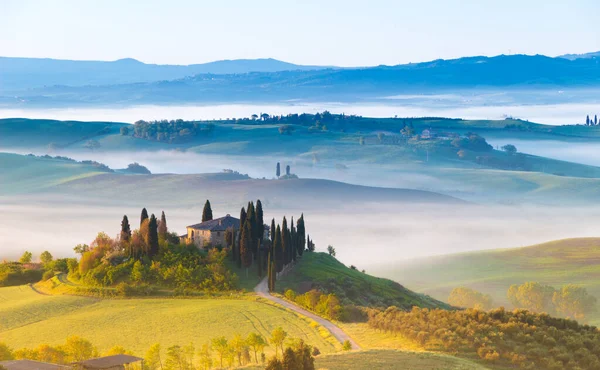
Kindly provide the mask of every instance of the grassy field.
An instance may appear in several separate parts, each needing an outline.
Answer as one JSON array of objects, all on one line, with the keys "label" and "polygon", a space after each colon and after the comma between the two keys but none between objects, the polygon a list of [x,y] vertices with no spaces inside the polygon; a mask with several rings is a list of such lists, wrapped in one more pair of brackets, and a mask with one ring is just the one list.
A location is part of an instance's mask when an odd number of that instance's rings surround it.
[{"label": "grassy field", "polygon": [[378,278],[348,267],[326,253],[311,252],[305,252],[292,271],[276,282],[276,289],[282,293],[288,288],[302,293],[311,286],[327,292],[334,292],[343,302],[364,306],[385,307],[393,305],[409,309],[414,306],[431,308],[436,307],[448,307],[443,303],[421,294],[417,294],[405,288],[401,285],[388,279]]},{"label": "grassy field", "polygon": [[[570,283],[584,286],[594,296],[600,298],[600,238],[578,238],[562,240],[521,248],[474,252],[420,259],[404,265],[379,269],[379,274],[401,281],[410,288],[430,295],[441,300],[447,300],[450,291],[455,287],[466,286],[491,295],[496,303],[511,308],[505,293],[511,284],[521,284],[527,281],[534,281],[558,287]],[[596,314],[592,319],[592,324],[600,324],[600,315]]]},{"label": "grassy field", "polygon": [[315,362],[316,368],[323,370],[336,369],[359,370],[369,369],[374,370],[393,370],[397,369],[410,370],[483,370],[488,368],[470,361],[446,355],[427,352],[416,352],[378,349],[319,356]]},{"label": "grassy field", "polygon": [[[305,319],[276,306],[251,299],[137,299],[103,300],[80,297],[40,295],[27,286],[0,288],[0,341],[8,343],[14,348],[31,347],[44,343],[61,344],[69,335],[77,335],[91,340],[102,352],[116,345],[121,345],[139,355],[143,355],[152,344],[159,342],[165,348],[174,344],[185,345],[191,342],[199,346],[214,337],[222,335],[231,338],[236,332],[245,336],[251,332],[259,332],[267,337],[276,326],[282,326],[291,337],[300,338],[317,347],[324,353],[335,351],[335,346],[319,332],[319,328]],[[266,353],[270,354],[273,350],[268,348]]]}]

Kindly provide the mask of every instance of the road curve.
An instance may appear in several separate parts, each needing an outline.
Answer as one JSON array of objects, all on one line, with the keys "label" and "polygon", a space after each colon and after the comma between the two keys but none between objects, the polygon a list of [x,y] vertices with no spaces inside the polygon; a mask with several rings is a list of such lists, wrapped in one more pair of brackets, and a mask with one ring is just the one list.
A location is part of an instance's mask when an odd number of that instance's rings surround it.
[{"label": "road curve", "polygon": [[265,277],[255,288],[254,290],[259,296],[281,305],[300,314],[308,317],[317,322],[317,323],[325,328],[341,343],[347,340],[351,343],[353,349],[360,349],[360,346],[346,333],[340,328],[330,321],[314,314],[288,301],[272,296],[269,292],[267,278]]}]

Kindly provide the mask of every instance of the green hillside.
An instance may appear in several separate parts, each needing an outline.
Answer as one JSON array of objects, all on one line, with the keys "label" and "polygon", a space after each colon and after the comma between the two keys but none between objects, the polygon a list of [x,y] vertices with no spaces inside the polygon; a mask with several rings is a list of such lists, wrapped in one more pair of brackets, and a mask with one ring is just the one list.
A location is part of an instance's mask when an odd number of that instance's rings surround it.
[{"label": "green hillside", "polygon": [[[507,289],[513,284],[521,284],[528,281],[534,281],[557,287],[567,284],[576,284],[584,286],[593,296],[600,298],[600,238],[578,238],[554,241],[547,243],[521,248],[464,253],[416,260],[394,267],[382,267],[377,270],[382,275],[401,282],[411,289],[428,294],[438,299],[446,301],[451,290],[457,287],[469,287],[491,295],[496,303],[511,307],[506,296]],[[592,323],[596,324],[600,323],[600,315],[596,314],[592,319]]]},{"label": "green hillside", "polygon": [[[90,298],[39,294],[27,286],[0,288],[0,341],[10,343],[12,348],[33,347],[45,343],[53,345],[61,344],[69,336],[76,335],[89,339],[103,352],[116,345],[120,345],[142,356],[151,345],[158,342],[165,348],[174,345],[186,345],[192,342],[198,347],[212,338],[223,335],[231,339],[237,332],[245,336],[252,332],[257,332],[267,337],[273,329],[279,326],[284,327],[291,337],[300,338],[317,347],[324,353],[335,351],[334,345],[320,334],[318,327],[293,313],[272,305],[252,299],[137,299],[99,300]],[[273,348],[267,348],[267,354],[272,354]]]},{"label": "green hillside", "polygon": [[395,306],[410,310],[414,306],[430,308],[449,308],[448,305],[424,295],[415,293],[405,288],[401,285],[389,279],[378,278],[346,266],[333,257],[326,253],[310,252],[305,252],[302,257],[288,274],[276,282],[276,290],[282,293],[287,289],[291,289],[302,294],[312,288],[328,293],[335,293],[344,303],[362,306],[379,307]]},{"label": "green hillside", "polygon": [[0,148],[16,148],[28,150],[39,149],[49,149],[50,144],[55,149],[76,145],[84,141],[106,135],[118,135],[121,127],[126,125],[122,123],[106,122],[94,122],[64,121],[37,119],[9,118],[11,119],[0,119]]},{"label": "green hillside", "polygon": [[106,173],[107,171],[91,164],[85,164],[77,162],[50,158],[44,158],[5,153],[0,153],[0,172],[3,174],[0,177],[0,193],[4,195],[14,193],[25,193],[50,188],[59,184],[79,179]]}]

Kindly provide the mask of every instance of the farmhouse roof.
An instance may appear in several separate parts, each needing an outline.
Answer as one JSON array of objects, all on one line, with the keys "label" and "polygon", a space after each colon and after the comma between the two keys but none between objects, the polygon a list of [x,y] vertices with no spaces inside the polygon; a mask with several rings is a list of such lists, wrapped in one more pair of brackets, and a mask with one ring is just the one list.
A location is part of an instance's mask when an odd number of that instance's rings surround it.
[{"label": "farmhouse roof", "polygon": [[75,363],[75,364],[80,366],[86,369],[106,369],[120,366],[140,361],[144,359],[134,356],[122,354],[116,355],[103,357],[91,359]]},{"label": "farmhouse roof", "polygon": [[0,365],[8,370],[58,370],[65,369],[66,366],[55,364],[36,361],[30,360],[12,360],[8,361],[0,361]]},{"label": "farmhouse roof", "polygon": [[240,230],[239,229],[240,220],[231,216],[228,214],[225,216],[220,218],[207,221],[201,223],[188,226],[188,228],[199,230],[224,231],[228,228],[231,227],[236,230]]}]

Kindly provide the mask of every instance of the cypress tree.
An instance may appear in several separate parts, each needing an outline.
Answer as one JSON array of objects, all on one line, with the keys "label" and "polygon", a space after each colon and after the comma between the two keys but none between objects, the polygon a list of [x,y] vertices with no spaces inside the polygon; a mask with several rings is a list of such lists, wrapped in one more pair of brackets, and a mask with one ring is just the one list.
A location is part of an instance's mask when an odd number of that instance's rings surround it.
[{"label": "cypress tree", "polygon": [[243,228],[247,215],[246,211],[244,207],[242,207],[240,213],[240,233]]},{"label": "cypress tree", "polygon": [[297,252],[296,231],[296,227],[295,229],[294,223],[293,216],[290,223],[291,227],[290,234],[290,245],[292,260],[296,262]]},{"label": "cypress tree", "polygon": [[140,228],[143,223],[149,217],[146,208],[143,208],[142,213],[141,211],[140,224]]},{"label": "cypress tree", "polygon": [[275,234],[276,232],[275,221],[273,217],[271,224],[270,232],[271,246],[273,247],[275,240]]},{"label": "cypress tree", "polygon": [[261,278],[263,273],[263,262],[261,259],[261,251],[260,244],[257,249],[257,254],[256,258],[257,266],[257,273],[259,278]]},{"label": "cypress tree", "polygon": [[589,127],[590,123],[590,119],[588,114],[586,117],[586,125],[588,125]]},{"label": "cypress tree", "polygon": [[164,211],[162,211],[160,223],[158,225],[158,233],[159,239],[166,240],[167,238],[168,229],[167,224],[166,217]]},{"label": "cypress tree", "polygon": [[286,217],[284,215],[281,228],[281,245],[283,253],[283,264],[286,265],[290,262],[289,257],[289,251],[290,247],[288,243],[287,232],[288,234],[288,229]]},{"label": "cypress tree", "polygon": [[290,167],[288,164],[286,167],[286,175],[289,176],[290,174]]},{"label": "cypress tree", "polygon": [[269,291],[272,291],[271,286],[272,288],[272,277],[271,258],[271,252],[269,251],[267,258],[267,277],[268,287]]},{"label": "cypress tree", "polygon": [[213,216],[210,201],[208,200],[206,200],[206,202],[204,206],[202,217],[202,222],[208,221],[213,219]]},{"label": "cypress tree", "polygon": [[597,125],[598,123],[598,119],[596,114],[594,117],[594,125]]},{"label": "cypress tree", "polygon": [[251,230],[250,239],[250,249],[252,253],[253,258],[256,259],[257,249],[257,243],[258,239],[256,229],[256,214],[254,204],[253,202],[249,202],[247,210],[246,223],[248,223]]},{"label": "cypress tree", "polygon": [[120,238],[122,242],[126,242],[127,243],[130,241],[131,237],[131,230],[127,215],[124,215],[121,224],[121,229]]},{"label": "cypress tree", "polygon": [[262,203],[260,200],[257,200],[256,205],[256,218],[257,232],[259,240],[262,242],[264,234],[264,217]]},{"label": "cypress tree", "polygon": [[280,168],[280,164],[281,163],[277,162],[276,169],[276,174],[277,178],[279,178],[281,173]]},{"label": "cypress tree", "polygon": [[242,265],[246,268],[246,277],[248,277],[248,269],[252,263],[252,254],[251,247],[252,237],[251,239],[252,230],[250,222],[249,223],[247,218],[246,224],[245,222],[244,228],[241,235],[240,248],[240,260],[242,261]]},{"label": "cypress tree", "polygon": [[302,255],[305,249],[306,240],[305,227],[303,213],[300,218],[297,220],[296,237],[296,245],[299,256],[303,256]]},{"label": "cypress tree", "polygon": [[276,272],[281,272],[283,268],[283,258],[282,241],[281,230],[280,225],[277,225],[275,236],[274,247],[273,245],[276,267]]},{"label": "cypress tree", "polygon": [[154,214],[152,214],[149,220],[148,229],[148,236],[147,241],[148,239],[149,257],[151,258],[157,255],[159,250],[159,245],[157,225],[157,220]]}]

